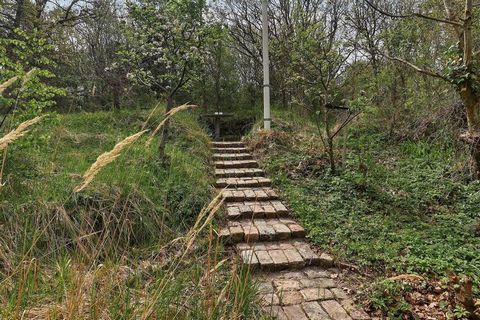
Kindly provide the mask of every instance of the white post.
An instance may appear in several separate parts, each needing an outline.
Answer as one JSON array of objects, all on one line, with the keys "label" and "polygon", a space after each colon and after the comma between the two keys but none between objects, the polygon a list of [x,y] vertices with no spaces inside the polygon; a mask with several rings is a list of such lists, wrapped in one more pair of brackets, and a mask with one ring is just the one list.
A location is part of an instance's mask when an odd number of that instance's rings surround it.
[{"label": "white post", "polygon": [[269,68],[269,53],[268,24],[268,0],[262,0],[262,34],[263,56],[263,66],[264,84],[263,88],[264,94],[264,129],[269,130],[271,126],[270,101],[270,91]]}]

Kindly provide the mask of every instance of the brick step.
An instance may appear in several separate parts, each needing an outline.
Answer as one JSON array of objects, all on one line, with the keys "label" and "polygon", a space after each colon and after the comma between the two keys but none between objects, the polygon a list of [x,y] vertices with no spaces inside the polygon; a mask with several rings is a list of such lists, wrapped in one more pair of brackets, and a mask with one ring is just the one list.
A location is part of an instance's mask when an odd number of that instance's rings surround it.
[{"label": "brick step", "polygon": [[244,147],[223,148],[219,148],[215,147],[213,149],[212,147],[213,153],[218,154],[216,153],[223,154],[231,154],[238,153],[236,154],[245,153],[249,153],[249,149],[248,149]]},{"label": "brick step", "polygon": [[235,168],[231,169],[215,169],[215,174],[216,178],[231,178],[252,177],[262,177],[266,174],[265,173],[262,169],[256,168],[252,168],[238,169]]},{"label": "brick step", "polygon": [[249,153],[214,153],[213,156],[214,161],[222,161],[241,160],[249,160],[253,159],[253,156]]},{"label": "brick step", "polygon": [[276,200],[274,201],[257,201],[235,202],[230,202],[226,203],[226,210],[228,219],[232,220],[237,219],[265,218],[279,218],[288,217],[289,211],[285,205],[280,201]]},{"label": "brick step", "polygon": [[363,311],[360,307],[356,306],[354,302],[342,288],[338,286],[334,278],[339,275],[332,271],[317,267],[310,267],[297,271],[283,271],[261,275],[258,280],[259,304],[266,313],[277,319],[299,320],[300,319],[323,319],[366,320],[370,320],[369,315]]},{"label": "brick step", "polygon": [[219,235],[222,242],[230,244],[242,242],[252,243],[258,241],[277,241],[295,238],[305,238],[305,229],[292,219],[254,219],[252,220],[230,220],[220,231]]},{"label": "brick step", "polygon": [[227,161],[215,161],[215,168],[219,169],[232,168],[258,168],[258,164],[257,161],[253,160],[229,160]]},{"label": "brick step", "polygon": [[332,261],[329,255],[319,255],[313,251],[308,243],[303,240],[285,240],[283,241],[247,243],[240,243],[236,245],[236,250],[240,256],[244,265],[248,266],[254,270],[261,271],[274,271],[290,269],[301,269],[307,266],[332,266]]},{"label": "brick step", "polygon": [[278,195],[272,188],[264,187],[266,188],[246,188],[230,189],[222,190],[222,194],[226,202],[231,202],[252,201],[267,201],[280,199]]},{"label": "brick step", "polygon": [[216,148],[237,148],[241,147],[241,148],[245,147],[245,143],[241,141],[223,141],[219,142],[212,142],[212,146]]},{"label": "brick step", "polygon": [[271,180],[267,178],[261,177],[247,177],[243,178],[221,178],[216,181],[215,186],[218,188],[226,188],[226,187],[230,188],[263,187],[269,187],[271,184]]}]

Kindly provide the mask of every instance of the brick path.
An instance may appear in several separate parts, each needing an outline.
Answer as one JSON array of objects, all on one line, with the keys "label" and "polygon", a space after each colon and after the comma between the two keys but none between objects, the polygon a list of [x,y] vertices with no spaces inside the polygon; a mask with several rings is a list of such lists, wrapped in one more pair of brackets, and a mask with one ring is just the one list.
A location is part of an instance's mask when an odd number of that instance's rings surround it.
[{"label": "brick path", "polygon": [[301,225],[292,218],[288,209],[275,191],[271,187],[271,182],[242,142],[213,142],[216,180],[216,187],[222,190],[224,198],[228,221],[219,232],[220,238],[228,245],[234,246],[243,263],[251,267],[259,284],[259,301],[265,311],[278,319],[296,319],[362,320],[370,319],[367,314],[355,306],[352,300],[336,283],[333,277],[334,271],[332,258],[326,254],[319,254],[305,241],[305,231]]}]

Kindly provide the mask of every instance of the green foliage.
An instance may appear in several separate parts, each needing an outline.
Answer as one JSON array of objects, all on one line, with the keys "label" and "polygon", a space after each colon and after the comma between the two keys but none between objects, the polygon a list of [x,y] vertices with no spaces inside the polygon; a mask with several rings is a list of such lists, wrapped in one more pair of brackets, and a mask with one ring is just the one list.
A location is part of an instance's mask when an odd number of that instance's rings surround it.
[{"label": "green foliage", "polygon": [[240,105],[239,100],[244,98],[239,89],[241,83],[237,72],[236,57],[230,45],[232,41],[227,28],[217,21],[212,23],[207,23],[204,30],[205,34],[200,66],[200,73],[193,87],[195,100],[203,106],[216,110],[225,111],[237,110]]},{"label": "green foliage", "polygon": [[401,319],[403,315],[408,314],[411,308],[409,304],[405,300],[403,295],[410,290],[409,286],[393,281],[386,279],[377,283],[369,296],[373,308],[377,310],[381,310],[391,319]]},{"label": "green foliage", "polygon": [[200,59],[200,52],[203,39],[203,15],[205,7],[205,0],[162,1],[150,0],[136,2],[128,2],[128,11],[132,22],[127,30],[130,41],[129,46],[121,52],[123,63],[131,67],[128,76],[135,83],[149,88],[158,94],[172,94],[196,77]]},{"label": "green foliage", "polygon": [[469,319],[470,315],[470,311],[469,313],[465,308],[460,305],[457,305],[454,309],[453,311],[446,313],[450,316],[452,316],[458,319],[464,320]]},{"label": "green foliage", "polygon": [[[480,239],[475,231],[478,226],[478,208],[479,184],[475,182],[469,183],[455,170],[458,166],[458,153],[444,144],[407,141],[396,145],[384,139],[384,135],[370,127],[350,129],[346,162],[337,174],[332,175],[326,168],[324,155],[312,154],[312,140],[306,130],[313,132],[313,126],[304,122],[290,127],[288,133],[295,144],[285,142],[286,148],[281,143],[267,153],[266,163],[276,186],[282,189],[294,212],[309,231],[309,237],[321,247],[332,252],[339,258],[373,270],[427,274],[433,276],[443,276],[451,272],[468,275],[473,278],[477,291],[480,284],[480,262],[477,252],[480,245]],[[311,163],[304,171],[298,171],[302,162]],[[280,133],[286,127],[277,127]],[[322,165],[313,165],[319,160]]]},{"label": "green foliage", "polygon": [[[2,195],[2,212],[16,211],[21,204],[26,210],[23,218],[26,225],[36,220],[35,213],[43,202],[47,201],[47,206],[66,204],[67,210],[72,210],[72,216],[83,217],[91,207],[107,210],[110,205],[121,211],[114,201],[129,202],[134,194],[139,207],[132,212],[132,225],[139,224],[134,236],[149,242],[157,237],[159,223],[166,223],[179,229],[186,228],[209,199],[209,180],[207,175],[206,162],[208,155],[204,144],[207,140],[193,118],[186,115],[180,115],[179,122],[183,128],[189,127],[191,132],[196,130],[198,139],[192,140],[185,131],[180,130],[167,151],[173,156],[171,166],[165,169],[158,169],[155,146],[145,150],[142,141],[132,147],[120,158],[104,169],[95,179],[93,189],[86,191],[87,195],[72,196],[72,189],[79,181],[73,177],[81,174],[94,162],[98,155],[112,148],[114,144],[128,135],[140,130],[141,122],[146,116],[145,111],[83,113],[65,116],[57,115],[44,122],[42,128],[29,135],[24,142],[12,145],[11,152],[7,159],[4,175],[9,176],[10,193]],[[185,141],[189,141],[190,148],[180,147]],[[156,216],[164,216],[164,222],[160,221]],[[51,242],[55,239],[44,239]]]},{"label": "green foliage", "polygon": [[[14,112],[23,116],[19,119],[31,118],[40,113],[43,109],[55,105],[54,97],[65,94],[64,90],[49,84],[49,80],[55,77],[53,70],[57,64],[49,57],[54,50],[54,46],[48,43],[45,39],[38,36],[36,32],[29,34],[19,29],[15,29],[15,37],[1,38],[0,41],[0,84],[16,75],[22,79],[9,93],[8,97],[0,97],[0,107],[6,112],[11,108],[15,108]],[[31,72],[26,78],[26,73]]]},{"label": "green foliage", "polygon": [[[193,113],[179,113],[173,118],[175,131],[166,152],[172,157],[168,166],[159,166],[155,144],[147,149],[142,139],[130,147],[118,158],[103,169],[88,188],[76,195],[71,191],[80,181],[82,173],[103,153],[127,136],[140,130],[151,110],[125,111],[66,114],[51,114],[24,139],[28,142],[11,144],[3,172],[5,184],[0,191],[0,223],[2,230],[2,248],[6,249],[0,257],[0,318],[14,318],[18,313],[40,316],[95,319],[106,316],[114,318],[135,319],[146,312],[151,312],[151,317],[189,319],[225,319],[236,315],[254,320],[259,313],[253,302],[255,293],[249,270],[229,271],[225,265],[212,272],[223,251],[215,241],[201,236],[184,260],[177,264],[170,265],[182,248],[178,240],[192,225],[201,209],[208,204],[211,197],[210,156],[209,140]],[[159,120],[154,115],[148,126],[155,126]]]}]

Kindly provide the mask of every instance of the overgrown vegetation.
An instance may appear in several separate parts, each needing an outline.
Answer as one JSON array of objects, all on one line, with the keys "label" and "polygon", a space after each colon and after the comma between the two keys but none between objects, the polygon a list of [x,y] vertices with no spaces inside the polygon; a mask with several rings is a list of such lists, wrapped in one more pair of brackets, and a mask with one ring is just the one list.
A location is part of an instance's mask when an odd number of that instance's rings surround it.
[{"label": "overgrown vegetation", "polygon": [[[205,113],[216,111],[232,113],[224,132],[229,136],[247,133],[262,109],[262,48],[260,0],[143,0],[122,2],[117,0],[4,0],[0,2],[0,121],[2,165],[0,169],[0,289],[1,317],[132,318],[253,318],[256,311],[250,305],[253,293],[246,270],[227,275],[223,263],[216,267],[221,251],[209,226],[219,200],[202,210],[210,200],[207,134],[198,124],[212,125]],[[476,318],[472,289],[478,298],[479,283],[480,187],[478,180],[480,163],[479,6],[472,0],[268,0],[272,97],[276,113],[273,133],[253,133],[251,142],[263,156],[277,187],[282,189],[316,244],[367,274],[381,278],[367,293],[370,307],[390,317]],[[182,103],[199,105],[203,118],[184,110],[169,121],[168,112]],[[154,105],[158,101],[166,107],[138,111],[138,106]],[[391,276],[418,274],[412,278],[391,280]],[[103,163],[86,172],[97,159]]]},{"label": "overgrown vegetation", "polygon": [[[477,297],[479,293],[480,275],[478,250],[480,244],[478,204],[480,184],[467,178],[463,171],[464,165],[463,152],[454,146],[425,139],[406,139],[395,143],[379,128],[372,127],[365,116],[351,128],[345,146],[345,157],[341,169],[334,173],[330,172],[327,154],[317,152],[322,147],[319,137],[315,135],[316,125],[290,113],[276,113],[276,125],[272,133],[253,134],[251,142],[259,151],[269,172],[273,173],[274,185],[282,190],[292,209],[308,230],[308,237],[321,248],[334,254],[337,259],[358,266],[362,271],[374,276],[387,277],[399,274],[419,274],[428,279],[443,281],[446,290],[450,273],[472,277]],[[379,303],[378,291],[370,296],[373,306],[398,316],[411,310],[407,302],[383,300]],[[399,294],[397,290],[379,290],[388,295],[384,299],[392,299],[391,294]],[[336,156],[340,159],[343,151],[339,149]]]},{"label": "overgrown vegetation", "polygon": [[[2,232],[0,259],[0,283],[1,317],[92,319],[120,317],[126,319],[142,317],[164,319],[169,317],[208,319],[236,314],[240,316],[255,312],[250,305],[254,292],[247,273],[228,270],[226,262],[220,263],[222,250],[216,241],[211,224],[207,224],[203,232],[199,228],[207,217],[209,222],[218,209],[214,201],[207,210],[202,210],[211,200],[208,138],[192,114],[177,115],[174,121],[175,136],[167,151],[171,157],[171,164],[166,168],[159,166],[155,146],[145,147],[145,138],[127,149],[121,156],[103,169],[82,193],[74,193],[73,189],[81,179],[81,175],[94,161],[96,157],[127,136],[140,130],[151,110],[85,113],[61,115],[52,114],[45,118],[42,124],[9,148],[3,170],[4,184],[1,197],[0,223]],[[152,117],[147,127],[156,126],[157,116]],[[190,229],[198,219],[196,229]]]}]

